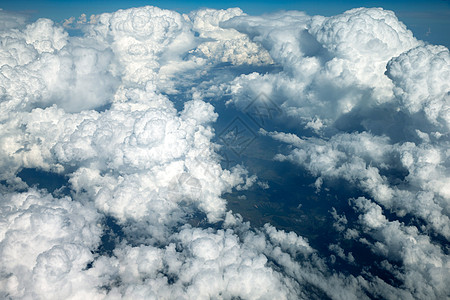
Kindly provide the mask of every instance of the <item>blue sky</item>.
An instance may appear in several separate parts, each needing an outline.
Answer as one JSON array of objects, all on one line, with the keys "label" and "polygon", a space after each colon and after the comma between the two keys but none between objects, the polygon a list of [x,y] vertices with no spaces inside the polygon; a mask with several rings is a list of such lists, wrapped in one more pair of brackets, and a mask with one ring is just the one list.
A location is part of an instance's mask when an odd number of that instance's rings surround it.
[{"label": "blue sky", "polygon": [[446,0],[418,1],[354,1],[350,0],[340,1],[289,1],[285,0],[271,1],[262,1],[250,0],[240,1],[220,0],[182,1],[178,0],[174,1],[118,0],[60,0],[45,0],[41,1],[25,0],[0,0],[0,7],[6,10],[19,11],[29,14],[34,18],[45,17],[58,21],[62,21],[72,16],[76,17],[84,13],[88,15],[115,11],[119,9],[149,5],[175,10],[179,12],[187,12],[204,7],[217,8],[239,7],[249,14],[260,14],[278,10],[300,10],[305,11],[309,14],[334,15],[355,7],[381,7],[395,11],[400,20],[404,22],[414,33],[416,37],[434,44],[442,44],[450,48],[450,36],[448,32],[450,28],[450,1]]}]

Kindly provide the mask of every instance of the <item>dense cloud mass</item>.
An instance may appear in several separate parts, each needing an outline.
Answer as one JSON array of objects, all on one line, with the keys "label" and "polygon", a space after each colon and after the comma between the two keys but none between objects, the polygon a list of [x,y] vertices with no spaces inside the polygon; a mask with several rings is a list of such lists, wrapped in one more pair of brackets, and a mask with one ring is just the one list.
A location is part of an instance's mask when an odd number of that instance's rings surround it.
[{"label": "dense cloud mass", "polygon": [[[357,8],[332,17],[312,16],[296,11],[279,12],[261,16],[249,16],[237,7],[224,10],[204,9],[185,14],[148,6],[68,20],[61,25],[45,18],[30,22],[23,17],[0,9],[0,299],[233,299],[443,299],[450,295],[450,161],[450,50],[417,40],[393,12],[377,8]],[[311,233],[311,241],[287,222],[255,226],[246,206],[258,207],[244,192],[272,189],[262,178],[264,165],[250,172],[246,164],[224,165],[222,151],[231,145],[217,143],[217,139],[239,141],[238,121],[257,138],[275,145],[277,153],[269,158],[268,166],[287,164],[313,181],[310,194],[301,195],[306,199],[317,198],[317,206],[325,206],[326,215],[313,216],[318,220],[330,219],[325,240]],[[266,98],[263,104],[272,127],[252,129],[254,119],[232,118],[226,137],[214,126],[230,109],[245,116],[262,94]],[[242,204],[241,211],[231,210],[226,195],[234,195]],[[286,199],[271,199],[276,204]],[[334,197],[331,205],[325,197]],[[82,32],[71,36],[71,30]]]}]

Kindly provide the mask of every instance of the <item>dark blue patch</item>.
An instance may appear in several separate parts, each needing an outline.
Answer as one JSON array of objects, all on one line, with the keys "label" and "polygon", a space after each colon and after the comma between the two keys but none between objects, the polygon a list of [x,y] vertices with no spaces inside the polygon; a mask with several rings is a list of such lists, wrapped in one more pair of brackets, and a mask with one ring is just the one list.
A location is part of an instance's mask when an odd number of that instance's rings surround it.
[{"label": "dark blue patch", "polygon": [[40,189],[45,189],[49,192],[52,193],[68,185],[67,177],[63,175],[55,173],[45,171],[33,168],[24,168],[16,175],[19,177],[30,187],[36,187]]},{"label": "dark blue patch", "polygon": [[120,243],[124,237],[124,233],[121,226],[118,224],[117,220],[110,216],[106,216],[104,220],[104,230],[101,239],[101,244],[96,252],[100,255],[106,255],[111,256],[113,255],[113,251],[116,247],[116,245]]}]

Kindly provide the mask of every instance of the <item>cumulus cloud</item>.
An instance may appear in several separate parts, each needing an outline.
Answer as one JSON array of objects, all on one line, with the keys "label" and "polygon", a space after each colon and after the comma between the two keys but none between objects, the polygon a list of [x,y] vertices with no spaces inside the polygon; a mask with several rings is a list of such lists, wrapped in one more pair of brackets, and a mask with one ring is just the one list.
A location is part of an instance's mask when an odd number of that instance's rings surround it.
[{"label": "cumulus cloud", "polygon": [[[160,78],[158,73],[164,73],[162,69],[169,63],[173,66],[183,63],[180,56],[194,45],[194,36],[191,30],[191,26],[182,15],[176,12],[148,6],[141,8],[135,8],[102,14],[95,17],[95,22],[84,29],[90,37],[102,42],[107,46],[111,48],[120,65],[120,71],[124,80],[144,84],[149,80]],[[172,71],[170,67],[165,75],[170,75]]]},{"label": "cumulus cloud", "polygon": [[[70,299],[115,299],[128,298],[169,299],[180,298],[305,299],[329,297],[333,299],[388,298],[439,298],[448,294],[448,250],[443,245],[450,235],[448,158],[449,98],[449,49],[419,42],[392,12],[381,9],[354,9],[333,17],[310,16],[294,11],[251,17],[238,8],[223,10],[204,9],[185,14],[148,6],[87,17],[83,14],[75,25],[83,34],[71,37],[64,29],[76,20],[68,20],[63,27],[45,18],[28,24],[24,18],[0,10],[0,296],[5,298]],[[224,194],[236,192],[240,201],[251,201],[243,192],[257,183],[267,191],[273,186],[240,165],[227,169],[220,164],[219,145],[214,143],[215,123],[223,111],[201,99],[231,96],[230,102],[243,109],[262,92],[289,117],[275,120],[281,131],[259,130],[259,134],[288,145],[287,150],[281,147],[273,162],[290,161],[315,177],[316,198],[329,191],[333,180],[346,180],[355,195],[348,203],[355,217],[340,211],[342,204],[329,209],[338,238],[317,250],[306,236],[268,224],[256,229],[238,213],[228,210]],[[47,191],[45,186],[33,187],[19,173],[25,168],[57,173],[67,180],[65,190]],[[347,246],[351,241],[367,248],[390,278],[371,273],[372,269],[360,265],[360,256]],[[340,259],[352,267],[341,271]],[[390,127],[383,126],[390,120],[402,117]],[[267,73],[248,72],[262,67]]]},{"label": "cumulus cloud", "polygon": [[415,297],[420,298],[433,298],[438,299],[444,297],[449,293],[449,268],[450,264],[448,255],[445,255],[441,248],[437,245],[431,242],[429,237],[418,232],[417,228],[413,226],[407,226],[397,221],[390,221],[383,215],[381,207],[365,198],[359,198],[354,200],[355,208],[363,213],[359,217],[364,230],[368,232],[371,236],[376,236],[376,243],[369,243],[372,250],[394,261],[401,261],[403,265],[399,268],[385,261],[384,267],[402,279],[408,289],[415,292]]},{"label": "cumulus cloud", "polygon": [[[431,274],[448,273],[448,257],[439,242],[441,238],[447,242],[449,235],[448,187],[449,183],[448,154],[448,98],[449,92],[448,49],[441,46],[426,45],[415,39],[410,31],[391,12],[380,9],[352,9],[334,17],[308,16],[297,12],[275,15],[270,18],[240,16],[223,23],[228,28],[234,28],[260,42],[283,69],[280,73],[264,74],[255,73],[238,77],[229,85],[228,90],[232,95],[232,103],[242,110],[263,90],[292,120],[292,124],[283,117],[274,121],[300,133],[258,131],[262,134],[290,146],[275,156],[275,161],[289,161],[303,168],[316,178],[315,185],[318,195],[323,188],[328,192],[333,183],[342,180],[350,184],[353,195],[370,197],[378,204],[365,200],[377,209],[366,211],[361,209],[361,201],[350,202],[367,231],[347,226],[350,221],[333,210],[334,228],[346,239],[356,239],[371,248],[373,252],[387,258],[383,267],[405,284],[403,297],[438,298],[448,293],[445,282]],[[357,259],[338,244],[329,244],[329,250],[353,265]],[[389,221],[383,214],[386,209],[400,220],[416,220],[408,227],[399,221]],[[418,262],[419,256],[437,268],[431,269]],[[390,260],[400,263],[400,269],[392,266]],[[401,252],[405,247],[416,250],[407,253]],[[408,241],[418,241],[419,246]],[[366,233],[370,238],[360,237]]]},{"label": "cumulus cloud", "polygon": [[[344,179],[351,183],[355,184],[368,193],[377,201],[389,209],[394,209],[399,216],[409,213],[419,216],[424,219],[438,232],[448,238],[449,226],[449,217],[447,211],[449,177],[446,162],[448,158],[445,149],[437,146],[425,145],[417,145],[408,142],[401,144],[391,144],[387,137],[374,136],[366,132],[350,134],[346,133],[336,134],[328,140],[314,138],[304,139],[300,144],[296,137],[293,143],[284,133],[273,132],[268,134],[274,138],[289,143],[296,146],[288,155],[278,154],[276,160],[289,160],[304,167],[316,177],[332,179]],[[408,173],[404,178],[392,177],[388,172]],[[400,179],[403,184],[398,184]]]},{"label": "cumulus cloud", "polygon": [[[387,258],[384,268],[404,283],[411,296],[422,298],[439,298],[449,292],[441,276],[430,275],[448,273],[448,258],[437,240],[430,239],[427,233],[433,232],[445,240],[449,238],[448,184],[449,186],[448,149],[448,48],[423,44],[415,40],[405,26],[397,21],[393,14],[379,9],[356,9],[332,18],[314,17],[304,25],[323,49],[311,56],[321,62],[315,72],[292,75],[292,67],[277,75],[263,75],[255,74],[237,79],[231,89],[237,95],[250,94],[255,82],[277,89],[281,81],[287,79],[292,83],[298,81],[300,86],[308,86],[308,95],[299,89],[299,100],[286,93],[287,87],[282,88],[283,98],[279,97],[278,90],[272,91],[275,101],[289,114],[305,119],[305,129],[312,128],[317,137],[300,137],[291,133],[259,131],[263,135],[269,136],[290,146],[290,150],[276,155],[274,160],[291,162],[305,169],[316,178],[316,187],[319,192],[325,183],[329,185],[343,179],[355,188],[352,193],[372,197],[378,204],[364,198],[349,203],[357,213],[365,233],[370,235],[371,239],[361,237],[360,229],[347,227],[348,219],[333,210],[334,228],[347,239],[357,239],[371,248],[373,252]],[[383,214],[384,209],[394,212],[398,218],[419,218],[420,222],[408,227],[399,221],[390,221]],[[319,77],[328,99],[320,97],[309,103],[304,100],[318,91],[310,84]],[[343,259],[354,263],[355,258],[347,255],[339,244],[330,244],[329,249]],[[251,24],[239,30],[260,32],[263,25]],[[334,89],[332,94],[327,88],[339,82],[339,89],[345,87],[344,94]],[[402,122],[389,129],[397,116]],[[238,106],[242,98],[238,96],[233,100]],[[391,264],[391,260],[401,264],[399,268]],[[290,54],[279,52],[283,58],[288,58]],[[418,263],[418,256],[429,263]],[[331,78],[330,74],[332,64],[335,72]],[[343,72],[336,69],[338,61]],[[373,22],[378,25],[365,26]],[[375,51],[379,46],[384,50]],[[340,104],[348,105],[347,109]]]},{"label": "cumulus cloud", "polygon": [[389,61],[386,73],[395,85],[395,92],[401,102],[401,108],[412,114],[420,112],[424,113],[428,121],[444,132],[448,132],[450,121],[449,92],[450,88],[448,81],[450,77],[450,57],[449,50],[445,47],[441,46],[427,45],[428,46],[414,48]]},{"label": "cumulus cloud", "polygon": [[388,61],[404,52],[421,44],[390,10],[361,8],[348,11],[340,15],[327,18],[319,16],[312,17],[296,12],[281,13],[268,17],[236,17],[224,23],[227,28],[234,28],[248,35],[260,43],[268,50],[275,62],[281,65],[283,70],[276,74],[250,74],[237,77],[228,89],[233,95],[232,101],[243,108],[262,91],[267,94],[292,117],[302,120],[302,125],[311,127],[313,123],[331,124],[344,114],[348,113],[358,108],[394,101],[391,81],[384,73]]},{"label": "cumulus cloud", "polygon": [[114,64],[112,55],[110,50],[98,47],[97,43],[67,43],[68,34],[50,20],[46,19],[40,19],[29,25],[22,32],[16,32],[12,35],[4,35],[3,39],[7,44],[2,48],[0,85],[1,97],[8,101],[2,101],[1,105],[3,112],[25,108],[46,107],[56,104],[70,112],[76,112],[86,109],[98,108],[108,103],[113,95],[118,85],[118,81],[112,68]]},{"label": "cumulus cloud", "polygon": [[[356,239],[369,246],[374,253],[386,257],[383,267],[401,280],[414,297],[423,298],[440,298],[448,292],[446,280],[448,276],[439,274],[449,274],[448,258],[439,242],[432,240],[426,232],[434,231],[448,241],[449,223],[447,187],[449,183],[448,168],[446,167],[447,155],[444,148],[428,145],[416,145],[412,143],[390,144],[388,138],[374,136],[367,133],[355,134],[336,134],[328,140],[312,138],[300,140],[282,133],[273,132],[269,134],[274,138],[296,146],[288,155],[278,154],[274,159],[283,161],[288,160],[303,167],[321,180],[330,181],[343,179],[373,197],[381,206],[363,197],[350,202],[359,216],[364,232],[370,235],[373,241],[369,242],[366,238],[361,238],[359,228],[347,227],[348,221],[345,215],[340,216],[333,209],[334,227],[347,239]],[[384,216],[382,206],[401,217],[408,216],[418,217],[422,220],[421,225],[406,226],[398,220],[390,221]],[[344,259],[354,261],[354,257],[348,257],[338,245],[330,245],[330,249]],[[407,174],[403,179],[389,175],[389,172],[403,172]],[[392,266],[398,263],[401,267]]]},{"label": "cumulus cloud", "polygon": [[0,295],[6,298],[10,297],[14,298],[45,297],[49,299],[56,299],[62,297],[81,297],[85,291],[93,288],[93,284],[89,282],[89,276],[82,274],[88,263],[93,260],[92,251],[96,249],[100,243],[101,226],[99,224],[100,216],[91,204],[84,205],[69,198],[54,198],[45,192],[32,189],[25,192],[1,195],[1,209],[0,244],[1,260]]},{"label": "cumulus cloud", "polygon": [[272,59],[266,50],[257,43],[251,41],[248,36],[232,28],[227,28],[220,25],[225,22],[235,17],[245,15],[241,9],[237,8],[231,8],[226,10],[220,10],[206,9],[193,12],[189,16],[193,24],[193,29],[198,33],[200,38],[205,40],[195,50],[193,54],[205,57],[214,62],[231,63],[235,65],[250,64],[254,64],[259,65],[273,63]]},{"label": "cumulus cloud", "polygon": [[[24,184],[16,175],[24,167],[42,169],[67,175],[74,199],[64,198],[53,204],[68,208],[86,203],[97,219],[85,222],[97,224],[102,214],[115,218],[129,238],[138,236],[149,243],[157,241],[161,243],[172,233],[171,228],[187,219],[189,214],[203,212],[212,223],[220,220],[225,214],[225,200],[221,198],[221,194],[245,182],[246,171],[239,167],[227,171],[221,168],[211,140],[214,134],[210,124],[218,117],[211,105],[199,100],[187,101],[182,111],[177,111],[167,97],[154,93],[150,73],[142,73],[142,79],[134,78],[135,70],[119,69],[123,66],[132,67],[132,54],[144,61],[151,56],[155,61],[170,60],[186,46],[181,37],[191,35],[188,25],[182,16],[174,12],[148,7],[100,16],[94,31],[81,38],[72,38],[50,20],[41,19],[27,26],[23,30],[5,34],[6,46],[2,48],[7,54],[2,62],[2,107],[6,114],[2,115],[2,181],[11,190],[22,188]],[[38,247],[33,236],[40,236],[40,230],[45,224],[22,228],[25,249],[8,249],[18,242],[7,237],[21,238],[9,226],[15,223],[17,213],[5,208],[5,233],[2,239],[5,251],[3,256],[2,284],[6,295],[21,297],[30,293],[49,298],[78,297],[86,290],[95,294],[101,283],[95,280],[78,292],[75,283],[84,284],[93,271],[87,265],[94,260],[93,251],[99,247],[101,228],[91,233],[80,220],[73,230],[69,225],[72,212],[61,211],[62,216],[55,215],[55,223],[47,227],[50,240]],[[43,208],[31,206],[29,214],[43,221],[50,208],[46,208],[44,200],[53,203],[50,195],[41,201],[36,200]],[[19,258],[10,257],[8,253],[30,256],[22,279],[13,263],[20,263]],[[82,234],[90,235],[84,243],[70,240]],[[127,87],[132,82],[144,85],[139,88]],[[16,45],[20,45],[24,53],[15,51]],[[131,43],[133,47],[125,49],[119,47]],[[101,32],[105,25],[111,31]],[[145,53],[135,52],[140,46]],[[133,39],[130,43],[124,43],[123,39]],[[87,213],[80,209],[79,213],[82,217]],[[56,214],[64,208],[55,207]],[[12,200],[4,201],[7,208]],[[106,104],[111,107],[97,109]],[[154,22],[148,27],[147,20]],[[11,200],[20,196],[13,194]]]}]

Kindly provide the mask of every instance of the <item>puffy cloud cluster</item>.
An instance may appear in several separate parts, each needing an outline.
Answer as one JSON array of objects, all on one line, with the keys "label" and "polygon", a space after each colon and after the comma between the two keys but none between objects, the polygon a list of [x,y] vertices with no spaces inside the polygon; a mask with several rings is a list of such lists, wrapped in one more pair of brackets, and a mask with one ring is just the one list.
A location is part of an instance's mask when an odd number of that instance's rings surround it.
[{"label": "puffy cloud cluster", "polygon": [[112,69],[113,58],[110,50],[100,48],[94,43],[73,43],[67,44],[68,35],[62,28],[55,26],[51,20],[39,19],[35,23],[28,25],[20,31],[15,30],[1,33],[2,43],[0,62],[0,97],[7,101],[2,101],[1,106],[2,111],[7,112],[14,110],[30,109],[38,107],[46,107],[55,104],[71,112],[76,112],[81,110],[97,108],[107,104],[113,95],[118,85],[118,81]]},{"label": "puffy cloud cluster", "polygon": [[[151,74],[131,69],[143,61],[172,60],[172,55],[186,50],[182,37],[193,35],[183,17],[177,13],[150,7],[100,15],[94,29],[83,37],[69,37],[65,31],[50,20],[42,19],[26,26],[17,24],[18,29],[2,31],[1,89],[2,111],[0,146],[2,191],[11,191],[2,198],[2,229],[2,294],[7,297],[59,298],[64,297],[81,298],[84,294],[97,297],[107,294],[101,288],[104,283],[100,279],[104,271],[89,267],[98,256],[93,254],[100,246],[104,216],[117,220],[129,240],[149,245],[153,243],[167,243],[173,227],[185,222],[191,214],[205,214],[212,223],[225,217],[225,200],[221,198],[221,194],[245,182],[246,172],[241,166],[229,171],[221,168],[211,140],[214,134],[211,124],[218,117],[211,105],[199,100],[186,101],[183,110],[178,111],[168,98],[154,92],[154,81]],[[41,169],[62,174],[68,178],[72,198],[54,199],[43,191],[30,190],[19,195],[14,192],[28,187],[16,176],[22,168]],[[18,256],[28,256],[23,263]]]},{"label": "puffy cloud cluster", "polygon": [[[355,239],[371,248],[375,254],[386,257],[383,267],[403,283],[409,297],[426,298],[440,298],[449,293],[447,278],[449,268],[447,250],[440,240],[448,241],[450,234],[449,188],[450,184],[448,127],[450,86],[449,57],[448,49],[441,46],[425,45],[414,38],[409,30],[391,12],[380,9],[354,9],[335,17],[282,16],[284,25],[295,29],[288,30],[279,27],[273,32],[268,29],[278,21],[265,22],[259,17],[238,17],[225,24],[248,34],[265,46],[275,61],[282,65],[283,70],[275,74],[249,74],[236,78],[229,88],[234,96],[231,102],[242,108],[261,90],[267,93],[278,106],[301,125],[294,128],[299,134],[260,130],[260,134],[289,145],[289,151],[275,155],[275,160],[291,162],[303,168],[316,178],[315,186],[319,192],[325,183],[329,186],[344,179],[352,188],[352,195],[370,197],[378,204],[364,198],[349,202],[359,216],[362,227],[347,228],[348,220],[332,211],[336,219],[335,228],[347,239]],[[356,261],[337,244],[331,244],[329,249],[352,264]],[[391,221],[384,216],[384,209],[389,210],[397,220]],[[416,220],[407,227],[401,220]]]},{"label": "puffy cloud cluster", "polygon": [[[18,299],[114,299],[127,298],[166,299],[182,298],[305,299],[329,297],[333,299],[388,298],[439,298],[448,294],[449,258],[439,240],[448,241],[450,231],[448,150],[449,106],[449,49],[418,42],[392,12],[379,9],[356,9],[328,18],[292,11],[258,17],[245,15],[239,8],[223,10],[203,9],[186,14],[145,6],[90,17],[89,23],[84,15],[76,24],[84,35],[72,36],[52,20],[40,19],[28,25],[22,17],[0,11],[0,297]],[[201,98],[214,92],[220,97],[229,91],[236,106],[245,108],[252,98],[264,91],[291,119],[277,120],[282,128],[291,128],[294,119],[296,133],[259,132],[289,145],[289,153],[279,154],[274,158],[294,162],[316,177],[317,194],[329,181],[344,179],[354,187],[355,198],[348,202],[358,216],[356,223],[333,208],[331,215],[337,220],[333,228],[346,239],[362,244],[383,260],[381,266],[400,283],[396,285],[369,272],[341,272],[334,255],[328,257],[314,248],[306,238],[268,224],[256,229],[228,209],[223,193],[248,189],[257,179],[240,165],[225,170],[220,163],[213,124],[221,113]],[[19,174],[25,168],[55,172],[67,179],[65,188],[53,192],[29,186]],[[338,241],[325,247],[353,266],[358,266],[358,256]],[[263,65],[274,72],[233,76],[239,69],[231,65],[240,65],[243,73]],[[384,123],[399,116],[404,120],[385,129]],[[384,209],[392,210],[398,220],[390,221]],[[399,221],[406,216],[414,220],[409,226]],[[300,137],[305,127],[310,137]],[[230,73],[215,70],[230,67]]]},{"label": "puffy cloud cluster", "polygon": [[44,297],[50,299],[73,297],[83,297],[85,291],[93,288],[88,274],[82,273],[88,263],[93,260],[92,251],[98,247],[102,230],[99,222],[100,216],[92,205],[79,203],[68,198],[54,198],[46,193],[32,189],[26,192],[1,195],[0,251],[1,255],[0,280],[0,294],[2,298],[39,298]]},{"label": "puffy cloud cluster", "polygon": [[267,258],[250,245],[240,242],[238,237],[231,230],[215,232],[187,227],[180,231],[177,235],[172,237],[172,243],[163,249],[145,246],[117,249],[115,253],[116,257],[108,260],[98,260],[93,267],[108,271],[110,276],[117,276],[122,283],[119,287],[112,286],[109,294],[111,298],[121,297],[132,298],[173,299],[179,297],[184,297],[192,299],[206,299],[219,296],[226,298],[239,297],[248,299],[271,298],[287,299],[287,295],[293,296],[292,291],[293,280],[284,283],[285,278],[279,273],[267,267]]},{"label": "puffy cloud cluster", "polygon": [[[347,239],[355,239],[359,242],[370,247],[373,252],[386,258],[381,267],[403,282],[410,297],[439,299],[448,294],[449,258],[445,248],[435,236],[440,236],[444,241],[448,241],[450,229],[450,215],[448,210],[450,178],[447,164],[448,158],[448,142],[442,145],[418,144],[408,142],[401,144],[392,144],[387,137],[374,136],[368,133],[353,134],[343,133],[334,135],[328,140],[317,138],[307,138],[301,139],[291,134],[261,131],[277,140],[288,143],[294,147],[288,155],[278,154],[274,159],[282,161],[290,161],[301,166],[317,177],[315,185],[320,191],[324,181],[328,183],[343,179],[357,188],[354,193],[362,195],[368,194],[381,206],[363,197],[350,201],[351,205],[359,215],[360,226],[348,226],[349,222],[345,216],[339,216],[334,209],[333,214],[336,220],[334,227]],[[339,245],[330,245],[330,249],[335,250],[339,256],[354,262],[353,256],[347,257]],[[404,216],[420,219],[417,223],[407,226],[401,221]],[[400,220],[388,220],[384,214],[383,209],[388,209],[390,213],[394,212]]]},{"label": "puffy cloud cluster", "polygon": [[[95,17],[96,22],[85,29],[89,37],[102,42],[107,46],[111,48],[120,65],[117,71],[121,73],[124,80],[143,84],[150,80],[158,78],[158,74],[166,76],[183,69],[183,62],[180,56],[195,46],[193,33],[187,20],[183,16],[176,12],[148,6],[141,8],[135,8],[102,14]],[[169,68],[166,72],[159,69]]]},{"label": "puffy cloud cluster", "polygon": [[389,61],[387,68],[387,74],[395,85],[395,93],[400,100],[402,108],[412,114],[420,112],[424,113],[429,122],[441,128],[441,130],[447,131],[450,127],[450,100],[449,95],[450,85],[448,81],[450,77],[450,58],[449,49],[441,46],[428,45],[424,47],[415,48]]},{"label": "puffy cloud cluster", "polygon": [[[218,230],[194,228],[188,225],[171,234],[157,246],[149,244],[132,245],[123,243],[117,245],[112,256],[96,254],[102,231],[100,224],[101,216],[89,202],[85,204],[66,198],[54,198],[45,192],[31,190],[25,193],[7,194],[3,196],[0,250],[2,254],[2,262],[0,286],[2,297],[58,299],[62,297],[76,299],[87,297],[91,299],[118,299],[125,298],[172,299],[177,297],[203,299],[220,296],[227,298],[239,297],[249,299],[264,299],[268,298],[291,299],[302,295],[307,298],[307,293],[302,292],[302,286],[315,286],[328,295],[341,299],[347,299],[357,292],[361,293],[357,285],[351,285],[342,278],[327,275],[326,268],[321,259],[311,263],[307,261],[302,265],[291,257],[309,258],[313,252],[307,241],[293,233],[286,233],[268,225],[258,232],[249,231],[249,226],[231,214],[227,214],[226,222],[228,229]],[[270,266],[269,259],[288,269],[289,276]],[[338,296],[334,295],[336,288],[344,291]],[[323,270],[319,274],[315,269],[319,267]]]},{"label": "puffy cloud cluster", "polygon": [[[401,144],[391,144],[387,137],[374,136],[366,132],[349,134],[345,133],[333,135],[329,140],[314,138],[293,140],[285,135],[287,134],[277,132],[269,133],[263,131],[264,134],[270,134],[273,138],[289,143],[296,147],[288,155],[278,154],[275,159],[282,160],[289,160],[304,167],[314,175],[318,177],[318,185],[322,178],[333,179],[344,179],[358,186],[387,208],[394,209],[399,216],[403,216],[408,213],[419,216],[442,235],[449,239],[450,227],[450,221],[448,211],[449,191],[448,187],[450,183],[446,163],[448,155],[444,148],[428,145],[417,145],[408,142]],[[402,176],[393,176],[396,172],[400,174],[407,174]]]},{"label": "puffy cloud cluster", "polygon": [[91,270],[105,280],[110,279],[105,288],[109,290],[107,297],[111,299],[137,297],[156,299],[171,299],[179,297],[201,299],[208,299],[212,297],[256,299],[291,299],[317,297],[328,297],[336,299],[356,299],[360,297],[366,298],[359,284],[367,282],[362,278],[346,277],[331,272],[326,266],[325,261],[317,256],[305,240],[295,234],[280,231],[269,225],[255,232],[251,230],[248,223],[243,223],[239,217],[229,213],[226,222],[226,229],[217,230],[194,228],[186,225],[177,233],[168,238],[169,244],[162,249],[143,245],[135,247],[126,246],[115,249],[113,257],[102,257],[95,261]]},{"label": "puffy cloud cluster", "polygon": [[[450,215],[448,210],[450,178],[447,164],[448,158],[448,142],[441,145],[417,144],[409,142],[401,144],[392,144],[387,137],[374,136],[366,132],[350,134],[346,133],[336,134],[327,140],[316,138],[300,139],[281,133],[274,132],[270,133],[264,132],[281,141],[289,143],[295,147],[288,155],[278,154],[276,160],[288,160],[303,167],[317,177],[316,186],[320,189],[323,183],[343,179],[362,191],[359,195],[366,193],[382,206],[380,206],[365,198],[359,198],[351,203],[358,214],[364,232],[371,237],[371,241],[361,235],[359,228],[347,228],[347,219],[337,218],[336,227],[346,239],[355,239],[365,245],[369,245],[372,251],[378,255],[386,257],[382,267],[403,282],[406,289],[415,297],[422,299],[430,298],[439,299],[448,293],[449,260],[442,245],[436,240],[430,238],[429,234],[441,236],[445,240],[449,240],[450,224]],[[407,226],[399,220],[390,221],[384,216],[382,207],[396,213],[398,218],[411,217],[421,219],[417,224]]]},{"label": "puffy cloud cluster", "polygon": [[303,126],[312,127],[318,130],[332,123],[345,114],[358,109],[395,101],[392,83],[384,73],[389,60],[412,48],[422,44],[414,38],[412,34],[395,16],[392,12],[381,9],[370,9],[360,8],[348,11],[340,15],[327,18],[319,16],[312,17],[296,12],[281,13],[268,17],[237,17],[223,23],[228,28],[234,28],[247,34],[266,48],[275,62],[281,65],[282,71],[275,74],[261,74],[255,73],[237,77],[228,89],[233,95],[232,102],[243,108],[262,91],[286,111],[287,115],[301,120]]},{"label": "puffy cloud cluster", "polygon": [[222,23],[235,17],[245,15],[240,8],[232,8],[225,10],[218,10],[208,9],[196,11],[190,14],[189,17],[192,21],[194,30],[199,33],[199,38],[206,40],[196,48],[194,54],[208,58],[215,62],[231,63],[235,65],[248,64],[256,64],[256,65],[272,63],[272,59],[265,49],[257,43],[252,42],[248,36],[232,28],[225,28],[221,26]]},{"label": "puffy cloud cluster", "polygon": [[[179,114],[167,98],[139,90],[130,90],[124,93],[123,97],[134,97],[135,101],[118,102],[105,112],[89,111],[78,114],[68,114],[55,107],[44,109],[35,109],[29,113],[16,113],[14,122],[4,124],[5,132],[9,131],[22,138],[13,144],[9,143],[9,138],[5,136],[2,151],[6,167],[10,168],[10,175],[22,167],[39,168],[61,172],[73,168],[77,168],[69,177],[75,192],[86,193],[97,202],[98,207],[120,219],[146,217],[157,223],[164,223],[167,219],[179,217],[172,212],[178,209],[177,202],[184,200],[185,192],[192,194],[189,199],[200,206],[210,218],[215,220],[225,213],[225,202],[220,197],[221,193],[244,182],[240,177],[246,173],[243,169],[236,168],[232,171],[222,170],[214,153],[214,147],[210,141],[213,135],[212,129],[208,124],[216,119],[217,115],[210,104],[196,100],[186,102],[185,107]],[[179,185],[178,178],[184,174],[199,182],[199,194],[183,189],[180,193],[171,191]],[[158,214],[154,219],[148,209]]]},{"label": "puffy cloud cluster", "polygon": [[[364,230],[370,235],[375,237],[376,242],[372,243],[366,240],[361,241],[368,243],[373,251],[382,255],[394,262],[394,265],[387,261],[383,262],[383,267],[397,276],[402,279],[407,289],[415,292],[414,297],[424,299],[428,298],[433,299],[445,298],[450,291],[449,285],[450,265],[450,259],[442,250],[439,246],[431,242],[429,236],[419,233],[418,229],[414,226],[407,226],[397,221],[390,221],[383,215],[381,207],[365,198],[359,198],[354,200],[356,210],[362,212],[359,218]],[[395,266],[395,262],[402,262],[401,267]]]},{"label": "puffy cloud cluster", "polygon": [[224,63],[257,65],[270,63],[272,60],[266,51],[256,43],[252,42],[245,34],[240,33],[234,29],[220,28],[220,23],[238,15],[243,15],[243,11],[237,8],[222,10],[216,10],[206,9],[192,12],[188,15],[183,15],[173,11],[149,7],[135,8],[93,16],[89,22],[81,22],[81,29],[90,37],[103,43],[105,47],[110,47],[114,53],[119,65],[116,70],[122,75],[122,79],[133,83],[144,84],[150,80],[159,83],[154,87],[159,91],[177,93],[176,83],[174,79],[184,73],[204,72],[209,66]]}]

